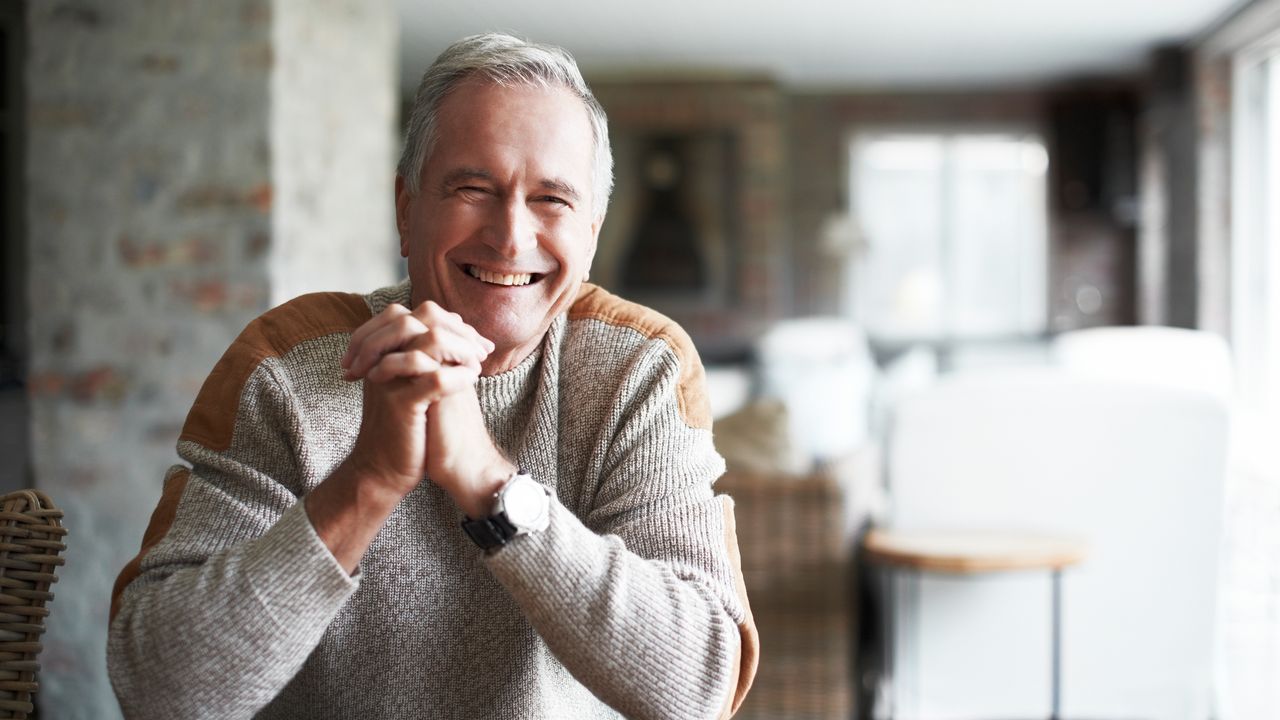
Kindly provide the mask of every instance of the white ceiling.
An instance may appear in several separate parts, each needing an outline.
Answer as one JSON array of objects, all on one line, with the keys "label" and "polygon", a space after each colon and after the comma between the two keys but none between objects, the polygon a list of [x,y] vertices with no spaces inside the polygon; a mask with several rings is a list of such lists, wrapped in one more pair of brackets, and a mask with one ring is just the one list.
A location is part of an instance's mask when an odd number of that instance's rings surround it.
[{"label": "white ceiling", "polygon": [[473,3],[396,0],[402,25],[401,64],[404,85],[412,88],[423,70],[447,44],[463,36],[490,30],[503,30],[537,41],[561,45],[573,53],[588,76],[638,72],[723,73],[765,73],[795,87],[885,88],[1028,85],[1075,75],[1124,73],[1140,67],[1152,46],[1187,41],[1242,2],[1238,0],[787,0],[766,3],[743,0],[541,0],[488,0]]}]

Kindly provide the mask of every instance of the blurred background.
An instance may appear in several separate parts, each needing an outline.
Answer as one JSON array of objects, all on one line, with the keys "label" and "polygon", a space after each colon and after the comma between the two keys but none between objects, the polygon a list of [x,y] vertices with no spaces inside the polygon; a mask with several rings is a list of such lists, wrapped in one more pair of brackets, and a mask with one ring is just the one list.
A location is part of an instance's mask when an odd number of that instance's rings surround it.
[{"label": "blurred background", "polygon": [[[404,276],[393,227],[392,181],[402,118],[421,72],[451,40],[500,29],[572,51],[608,113],[618,180],[591,279],[673,317],[691,333],[707,367],[718,444],[731,469],[716,487],[737,497],[744,570],[764,645],[760,674],[742,718],[988,718],[1048,716],[1056,695],[1064,717],[1261,719],[1280,716],[1280,98],[1280,3],[1276,0],[1079,0],[1069,3],[797,0],[781,5],[656,0],[622,6],[568,0],[444,4],[399,0],[9,0],[0,6],[3,333],[0,337],[0,489],[41,488],[66,510],[71,535],[41,660],[41,717],[117,718],[103,658],[111,581],[137,549],[188,407],[215,360],[253,316],[304,291],[366,291]],[[1055,594],[1052,567],[942,574],[867,556],[867,529],[1047,533],[1085,548]],[[965,554],[945,541],[923,555]]]}]

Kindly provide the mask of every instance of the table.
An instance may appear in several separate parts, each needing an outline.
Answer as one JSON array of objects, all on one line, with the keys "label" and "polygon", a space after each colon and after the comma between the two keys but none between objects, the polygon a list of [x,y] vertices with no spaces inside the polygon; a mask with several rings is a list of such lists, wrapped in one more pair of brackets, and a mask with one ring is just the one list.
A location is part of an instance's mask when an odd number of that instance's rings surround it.
[{"label": "table", "polygon": [[[976,575],[996,572],[1038,570],[1048,571],[1052,579],[1051,607],[1052,629],[1051,658],[1051,720],[1058,720],[1060,715],[1061,635],[1061,588],[1062,570],[1084,561],[1088,547],[1077,539],[1061,536],[1020,532],[966,531],[938,531],[871,529],[864,537],[862,546],[866,559],[885,568],[885,607],[886,677],[891,679],[893,672],[893,603],[894,574],[900,570],[958,575]],[[890,704],[889,717],[893,717],[895,708]]]}]

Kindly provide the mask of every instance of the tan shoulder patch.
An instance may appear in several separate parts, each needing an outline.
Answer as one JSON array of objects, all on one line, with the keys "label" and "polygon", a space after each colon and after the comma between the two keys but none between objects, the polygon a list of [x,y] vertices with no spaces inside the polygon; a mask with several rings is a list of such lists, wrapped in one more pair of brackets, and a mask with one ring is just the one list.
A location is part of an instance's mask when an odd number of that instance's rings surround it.
[{"label": "tan shoulder patch", "polygon": [[238,399],[248,378],[265,358],[281,356],[300,343],[330,334],[352,332],[372,316],[362,296],[344,293],[314,293],[301,296],[267,312],[249,324],[214,367],[201,389],[187,417],[180,439],[194,441],[214,451],[221,451],[230,447],[238,405]]},{"label": "tan shoulder patch", "polygon": [[706,391],[705,372],[698,354],[689,336],[677,323],[658,312],[614,295],[595,285],[584,283],[568,314],[570,320],[593,319],[609,325],[631,328],[648,338],[661,339],[673,350],[679,363],[680,371],[677,392],[677,400],[682,418],[688,426],[711,430],[712,422],[709,400]]},{"label": "tan shoulder patch", "polygon": [[162,540],[172,525],[176,515],[178,505],[189,478],[189,470],[183,468],[169,476],[165,482],[161,498],[151,517],[143,538],[140,551],[121,571],[114,584],[111,597],[110,620],[114,620],[119,610],[120,599],[125,588],[140,575],[142,558]]}]

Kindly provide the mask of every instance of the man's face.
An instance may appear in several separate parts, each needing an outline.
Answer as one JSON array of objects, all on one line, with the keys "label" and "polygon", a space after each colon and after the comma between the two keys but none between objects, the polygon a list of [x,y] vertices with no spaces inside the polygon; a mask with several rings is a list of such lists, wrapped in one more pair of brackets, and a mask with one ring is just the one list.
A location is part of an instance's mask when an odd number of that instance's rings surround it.
[{"label": "man's face", "polygon": [[435,146],[423,169],[419,195],[410,197],[401,179],[397,179],[397,220],[403,256],[407,258],[415,306],[429,299],[458,314],[498,347],[483,368],[487,375],[511,368],[537,346],[554,318],[571,304],[594,256],[599,227],[593,212],[593,160],[592,131],[583,102],[563,88],[507,87],[472,79],[456,87],[440,105]]}]

